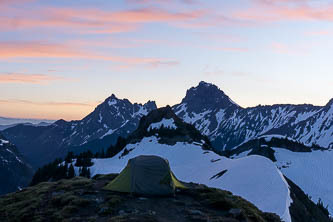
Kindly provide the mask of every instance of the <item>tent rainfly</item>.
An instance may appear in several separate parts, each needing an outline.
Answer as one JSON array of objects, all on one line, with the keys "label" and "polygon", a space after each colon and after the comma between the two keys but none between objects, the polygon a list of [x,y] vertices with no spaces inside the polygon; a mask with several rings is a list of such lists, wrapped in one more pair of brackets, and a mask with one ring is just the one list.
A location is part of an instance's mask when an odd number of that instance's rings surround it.
[{"label": "tent rainfly", "polygon": [[180,182],[177,179],[172,172],[170,168],[168,160],[165,159],[158,156],[149,156],[141,155],[129,160],[126,166],[117,177],[106,185],[104,189],[113,191],[131,193],[148,196],[157,195],[161,196],[168,195],[173,195],[176,188],[184,188],[185,186]]}]

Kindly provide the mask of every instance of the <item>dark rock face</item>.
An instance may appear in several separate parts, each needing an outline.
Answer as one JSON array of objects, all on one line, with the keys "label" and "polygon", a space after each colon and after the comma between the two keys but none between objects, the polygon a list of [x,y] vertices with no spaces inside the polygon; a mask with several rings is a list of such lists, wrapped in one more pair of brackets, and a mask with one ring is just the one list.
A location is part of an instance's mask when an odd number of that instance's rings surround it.
[{"label": "dark rock face", "polygon": [[0,135],[0,182],[1,180],[0,187],[0,195],[7,193],[16,191],[28,185],[32,176],[33,172],[31,167],[27,164],[14,145],[10,143],[7,139]]},{"label": "dark rock face", "polygon": [[175,113],[186,122],[192,124],[205,135],[209,137],[213,144],[216,150],[222,150],[231,149],[244,142],[265,134],[277,134],[290,137],[306,144],[317,144],[324,147],[333,147],[333,99],[324,107],[309,105],[308,104],[298,105],[285,104],[283,105],[259,106],[248,108],[243,108],[237,105],[227,96],[213,84],[201,82],[199,85],[188,90],[186,95],[180,104],[173,106]]},{"label": "dark rock face", "polygon": [[[160,143],[165,143],[171,145],[175,144],[177,142],[190,142],[188,143],[197,142],[203,144],[205,149],[211,149],[211,145],[208,137],[202,135],[193,125],[186,123],[175,114],[170,106],[159,108],[152,111],[146,116],[142,117],[138,125],[138,127],[133,133],[129,135],[128,139],[128,143],[133,143],[139,141],[144,137],[150,137],[148,136],[158,135]],[[157,123],[171,119],[172,119],[176,127],[175,129],[162,128],[156,129],[150,129],[151,124]]]},{"label": "dark rock face", "polygon": [[145,104],[132,103],[126,99],[119,99],[113,94],[108,98],[95,108],[93,112],[81,120],[68,122],[64,120],[58,120],[53,125],[37,127],[36,126],[20,125],[4,130],[3,134],[17,145],[18,148],[27,159],[34,167],[38,167],[53,160],[57,157],[62,157],[71,149],[76,149],[82,151],[93,147],[97,151],[107,147],[116,141],[119,136],[125,137],[136,129],[141,117],[148,114],[152,110],[157,108],[155,102],[149,101]]},{"label": "dark rock face", "polygon": [[185,97],[180,104],[187,104],[187,111],[190,112],[198,113],[204,110],[226,109],[230,108],[231,109],[235,109],[240,107],[232,101],[225,93],[216,86],[212,84],[201,81],[197,87],[193,87],[188,90]]}]

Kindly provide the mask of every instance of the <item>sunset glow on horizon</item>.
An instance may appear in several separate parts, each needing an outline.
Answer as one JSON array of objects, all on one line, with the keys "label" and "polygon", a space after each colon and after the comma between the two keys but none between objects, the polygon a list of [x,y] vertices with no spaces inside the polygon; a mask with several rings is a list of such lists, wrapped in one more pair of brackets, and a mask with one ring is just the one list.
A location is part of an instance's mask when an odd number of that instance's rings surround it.
[{"label": "sunset glow on horizon", "polygon": [[112,1],[100,0],[92,1],[84,0],[72,1],[58,0],[52,1],[30,0],[0,0],[0,116],[22,118],[64,119],[69,120],[81,119],[113,93],[120,99],[127,98],[132,102],[145,103],[149,100],[154,100],[159,107],[179,103],[189,88],[196,85],[202,80],[215,84],[243,108],[260,104],[282,104],[283,103],[325,105],[333,96],[333,1],[325,0],[240,0],[230,1],[210,0],[132,0]]}]

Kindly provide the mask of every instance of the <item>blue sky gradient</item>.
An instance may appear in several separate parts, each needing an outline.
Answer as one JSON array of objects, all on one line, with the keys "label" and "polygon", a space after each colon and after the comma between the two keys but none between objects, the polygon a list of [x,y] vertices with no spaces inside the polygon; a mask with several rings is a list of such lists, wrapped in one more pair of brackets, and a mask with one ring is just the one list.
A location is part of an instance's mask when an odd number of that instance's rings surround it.
[{"label": "blue sky gradient", "polygon": [[202,80],[216,84],[236,102],[243,107],[254,106],[261,104],[287,103],[325,105],[333,96],[333,64],[331,60],[333,52],[333,2],[321,0],[248,0],[227,1],[173,0],[71,1],[4,0],[0,2],[0,116],[32,118],[67,119],[80,119],[93,110],[95,106],[113,93],[120,98],[127,98],[131,101],[143,103],[149,100],[155,100],[158,106],[173,105],[180,102],[189,87],[196,85]]}]

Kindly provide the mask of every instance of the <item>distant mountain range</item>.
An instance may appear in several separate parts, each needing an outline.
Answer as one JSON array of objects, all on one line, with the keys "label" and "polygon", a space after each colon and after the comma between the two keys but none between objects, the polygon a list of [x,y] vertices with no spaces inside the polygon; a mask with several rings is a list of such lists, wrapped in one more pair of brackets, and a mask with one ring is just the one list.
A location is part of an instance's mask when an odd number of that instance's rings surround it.
[{"label": "distant mountain range", "polygon": [[35,119],[19,118],[1,117],[0,118],[0,125],[8,125],[17,124],[26,123],[35,124],[37,125],[41,123],[47,123],[51,124],[51,123],[55,122],[55,120],[41,119]]},{"label": "distant mountain range", "polygon": [[[216,151],[230,150],[247,141],[266,134],[276,134],[283,135],[308,145],[316,144],[323,147],[333,147],[333,99],[325,106],[317,106],[305,104],[301,105],[288,104],[242,108],[234,102],[221,90],[215,85],[201,81],[198,86],[189,89],[181,103],[174,105],[172,108],[176,115],[186,122],[194,125],[199,131],[210,139]],[[157,108],[154,101],[149,101],[145,104],[132,103],[126,99],[119,99],[113,94],[97,107],[94,111],[80,121],[69,121],[59,120],[48,126],[40,126],[18,125],[1,131],[9,140],[13,142],[32,165],[38,167],[58,157],[64,156],[69,150],[79,152],[89,149],[93,151],[99,151],[115,143],[119,136],[126,137],[137,128],[140,118]]]},{"label": "distant mountain range", "polygon": [[71,121],[59,120],[48,126],[35,126],[23,124],[17,125],[2,131],[4,135],[12,141],[20,150],[27,159],[34,167],[38,167],[48,162],[52,161],[57,157],[63,157],[69,150],[73,150],[81,151],[85,149],[91,149],[98,151],[107,147],[115,142],[119,136],[125,137],[136,129],[140,118],[157,108],[155,102],[149,101],[145,104],[132,103],[126,99],[119,99],[113,94],[108,98],[94,109],[95,110],[83,119],[78,121]]},{"label": "distant mountain range", "polygon": [[54,120],[40,119],[30,119],[14,118],[4,117],[0,117],[0,130],[2,130],[15,126],[19,124],[31,125],[40,126],[44,126],[49,125],[55,122]]},{"label": "distant mountain range", "polygon": [[[333,197],[324,193],[333,193],[331,187],[333,175],[331,169],[333,103],[332,99],[327,105],[322,107],[309,105],[285,105],[259,106],[251,108],[243,108],[237,105],[217,87],[201,81],[199,85],[188,90],[185,97],[180,104],[157,109],[155,102],[150,101],[145,104],[133,104],[125,99],[118,99],[115,95],[111,95],[90,114],[82,120],[68,122],[61,119],[48,126],[17,125],[0,132],[4,135],[2,145],[16,144],[18,150],[12,157],[16,164],[2,169],[15,169],[11,174],[15,175],[22,170],[17,167],[17,158],[23,162],[24,170],[29,168],[23,159],[25,156],[35,169],[59,157],[64,157],[70,149],[79,152],[89,149],[95,152],[114,144],[119,137],[127,137],[125,146],[118,150],[113,157],[94,160],[94,165],[90,167],[91,175],[119,172],[126,164],[129,158],[139,155],[158,155],[168,159],[175,173],[184,181],[202,183],[210,186],[228,190],[256,204],[261,210],[276,213],[287,221],[291,218],[299,218],[292,221],[306,221],[310,218],[316,218],[316,215],[306,215],[310,208],[315,208],[309,198],[292,182],[294,182],[317,202],[321,197],[325,204],[332,204]],[[8,156],[11,152],[0,147],[0,151]],[[10,188],[19,189],[16,184]],[[80,170],[75,166],[76,174]],[[288,178],[282,177],[282,171]],[[308,206],[305,202],[311,202]]]},{"label": "distant mountain range", "polygon": [[[287,155],[280,158],[278,151],[293,149],[295,157],[310,153],[312,149],[293,140],[279,136],[265,136],[252,142],[250,141],[235,149],[238,154],[230,152],[229,158],[215,153],[207,137],[201,134],[193,125],[185,123],[174,112],[170,106],[151,111],[147,116],[142,117],[136,130],[129,135],[120,145],[119,140],[114,148],[119,151],[112,156],[102,156],[90,159],[88,167],[91,176],[95,178],[103,177],[107,174],[119,173],[126,165],[129,160],[140,155],[156,155],[167,159],[174,174],[180,181],[202,184],[212,187],[230,191],[235,195],[243,197],[263,211],[276,213],[285,222],[296,222],[329,221],[328,212],[312,202],[297,185],[293,183],[294,179],[305,178],[305,180],[314,174],[318,168],[303,172],[298,164],[283,163],[290,160]],[[325,190],[323,186],[316,184],[317,180],[310,184],[314,189],[307,190],[308,194],[318,200],[317,192],[324,199],[324,203],[330,203],[329,194],[325,195]],[[67,167],[72,164],[76,175],[83,171],[81,165],[76,164],[80,161],[74,157],[63,162]],[[43,175],[39,175],[39,178],[46,178],[42,181],[57,180],[58,173],[53,174],[48,170],[42,169]],[[268,159],[263,157],[265,153],[270,153],[265,150],[272,151],[271,156],[278,159],[277,165]],[[328,178],[322,178],[326,183],[332,179],[330,168],[326,168],[319,172],[325,172]],[[289,179],[284,176],[280,171],[285,165],[291,168],[287,171]],[[227,202],[215,202],[211,207],[225,206]],[[329,152],[329,149],[313,148],[314,152]],[[254,219],[254,221],[281,221],[279,220],[264,220]],[[269,146],[279,146],[279,148],[273,148]],[[238,221],[246,221],[243,217]],[[57,164],[59,169],[64,166]],[[318,160],[314,155],[312,160]],[[253,145],[260,144],[260,148]],[[52,170],[56,173],[60,170]],[[310,171],[311,175],[305,175]]]}]

